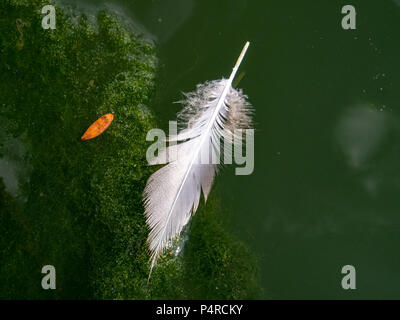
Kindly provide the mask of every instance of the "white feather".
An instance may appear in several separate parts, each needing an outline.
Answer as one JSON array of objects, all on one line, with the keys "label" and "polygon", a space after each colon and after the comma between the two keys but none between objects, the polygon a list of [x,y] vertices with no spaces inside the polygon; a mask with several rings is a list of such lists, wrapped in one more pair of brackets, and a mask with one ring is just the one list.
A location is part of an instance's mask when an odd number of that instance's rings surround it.
[{"label": "white feather", "polygon": [[178,115],[181,121],[186,124],[186,128],[182,130],[176,135],[168,138],[169,142],[175,142],[156,157],[151,164],[160,163],[160,159],[167,159],[168,164],[151,175],[144,190],[145,213],[150,231],[148,238],[148,243],[151,254],[151,264],[149,278],[157,259],[172,240],[178,236],[198,207],[202,191],[206,201],[212,186],[219,165],[209,161],[208,164],[203,164],[205,159],[220,159],[220,139],[228,132],[233,132],[237,128],[247,128],[251,123],[250,113],[251,109],[242,91],[232,88],[232,82],[249,44],[247,42],[240,55],[229,79],[215,80],[198,85],[196,91],[185,95],[184,108]]}]

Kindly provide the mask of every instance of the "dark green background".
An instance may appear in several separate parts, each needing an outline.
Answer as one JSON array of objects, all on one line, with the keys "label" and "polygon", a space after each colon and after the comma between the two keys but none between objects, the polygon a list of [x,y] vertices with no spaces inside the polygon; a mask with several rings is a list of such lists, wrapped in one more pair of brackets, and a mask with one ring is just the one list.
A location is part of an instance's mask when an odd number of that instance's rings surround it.
[{"label": "dark green background", "polygon": [[[245,41],[250,41],[251,45],[239,72],[246,71],[240,85],[256,109],[255,172],[249,176],[235,176],[232,169],[225,170],[218,179],[218,188],[223,191],[223,201],[232,213],[225,223],[232,233],[237,234],[250,246],[259,258],[262,284],[268,296],[274,298],[400,298],[400,257],[399,253],[400,187],[399,154],[400,70],[398,60],[400,56],[400,0],[326,1],[189,0],[135,1],[131,0],[95,1],[57,0],[62,5],[75,5],[77,11],[91,15],[106,7],[121,17],[127,25],[149,37],[155,42],[160,64],[156,93],[151,106],[161,124],[174,119],[181,106],[172,103],[181,98],[181,91],[192,91],[197,83],[228,76]],[[348,264],[355,265],[357,272],[357,290],[347,292],[341,288],[341,268]],[[341,29],[341,8],[348,3],[354,5],[357,11],[357,30]]]}]

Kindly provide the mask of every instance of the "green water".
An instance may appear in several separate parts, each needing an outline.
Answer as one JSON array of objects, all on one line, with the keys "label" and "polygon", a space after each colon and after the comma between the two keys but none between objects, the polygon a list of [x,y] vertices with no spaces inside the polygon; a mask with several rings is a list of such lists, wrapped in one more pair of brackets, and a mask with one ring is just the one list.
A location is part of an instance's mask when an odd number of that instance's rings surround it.
[{"label": "green water", "polygon": [[[58,0],[63,5],[76,5],[76,11],[92,15],[100,8],[107,8],[118,15],[126,25],[154,41],[159,62],[155,94],[150,105],[160,126],[166,128],[168,120],[173,120],[180,106],[172,103],[181,98],[180,92],[193,90],[196,84],[228,75],[245,41],[252,43],[240,70],[246,72],[240,84],[256,111],[255,170],[251,176],[235,176],[231,168],[218,177],[216,188],[221,195],[221,202],[228,212],[224,222],[227,229],[246,243],[259,259],[261,284],[269,298],[341,298],[400,298],[400,258],[398,247],[400,240],[400,165],[398,161],[400,154],[400,96],[398,89],[400,85],[400,2],[394,0],[376,1],[351,1],[357,11],[357,30],[341,29],[341,9],[347,1],[256,1],[246,0],[96,1]],[[357,273],[357,289],[345,291],[341,287],[341,267],[349,264],[355,266]]]}]

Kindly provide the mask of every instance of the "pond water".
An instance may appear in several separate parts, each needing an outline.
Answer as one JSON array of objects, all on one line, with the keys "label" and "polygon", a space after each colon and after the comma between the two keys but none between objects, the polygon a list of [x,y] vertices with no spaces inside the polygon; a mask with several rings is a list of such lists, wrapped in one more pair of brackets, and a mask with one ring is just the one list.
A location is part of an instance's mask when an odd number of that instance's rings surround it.
[{"label": "pond water", "polygon": [[[142,1],[126,0],[57,0],[62,6],[74,6],[76,11],[92,15],[104,7],[115,13],[128,25],[155,43],[159,61],[156,92],[151,107],[161,127],[167,128],[168,120],[174,120],[181,106],[173,103],[182,97],[181,92],[192,91],[198,83],[228,76],[245,41],[250,41],[251,45],[239,72],[246,72],[239,84],[255,108],[255,170],[251,176],[236,176],[230,167],[217,178],[216,187],[230,213],[226,220],[226,227],[252,248],[259,260],[262,286],[270,298],[394,298],[400,295],[400,196],[400,90],[400,37],[400,1],[351,1],[357,11],[357,30],[342,30],[341,23],[343,1],[333,1],[167,0]],[[357,271],[357,290],[342,290],[341,285],[343,265],[353,265]],[[14,173],[10,172],[7,182],[13,187]],[[0,161],[0,175],[4,164]]]}]

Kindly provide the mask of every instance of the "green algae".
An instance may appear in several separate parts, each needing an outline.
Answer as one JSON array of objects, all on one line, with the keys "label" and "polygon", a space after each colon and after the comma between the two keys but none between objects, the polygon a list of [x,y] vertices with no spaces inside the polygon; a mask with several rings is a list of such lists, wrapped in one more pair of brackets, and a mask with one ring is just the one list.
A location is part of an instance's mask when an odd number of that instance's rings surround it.
[{"label": "green algae", "polygon": [[[256,261],[244,246],[229,236],[222,226],[218,199],[213,195],[206,206],[199,210],[190,229],[190,238],[180,256],[163,255],[155,269],[149,285],[147,279],[149,268],[146,241],[148,233],[143,212],[142,193],[147,179],[154,169],[148,166],[144,156],[147,148],[146,133],[155,126],[155,119],[147,108],[153,91],[157,64],[153,46],[128,31],[110,14],[102,11],[97,18],[97,26],[91,25],[85,17],[69,17],[57,8],[57,30],[42,30],[40,9],[47,1],[15,1],[0,3],[1,12],[7,12],[0,20],[1,47],[0,58],[0,117],[2,124],[0,139],[11,137],[21,142],[26,149],[22,161],[27,177],[20,179],[18,196],[11,195],[0,179],[0,299],[162,299],[219,298],[233,299],[258,297]],[[100,116],[110,112],[115,115],[114,122],[99,138],[84,142],[79,139],[88,126]],[[43,290],[41,286],[41,268],[47,264],[54,265],[57,272],[57,290]]]}]

